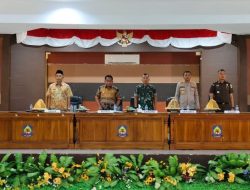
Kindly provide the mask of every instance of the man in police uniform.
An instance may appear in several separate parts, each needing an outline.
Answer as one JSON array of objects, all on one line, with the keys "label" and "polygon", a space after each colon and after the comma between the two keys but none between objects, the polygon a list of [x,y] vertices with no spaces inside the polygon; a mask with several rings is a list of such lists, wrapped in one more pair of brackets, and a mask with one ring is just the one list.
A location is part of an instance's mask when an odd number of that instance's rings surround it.
[{"label": "man in police uniform", "polygon": [[185,71],[183,74],[184,81],[182,82],[178,82],[176,88],[175,97],[179,104],[180,104],[180,108],[185,109],[194,109],[198,110],[200,109],[199,98],[196,82],[191,81],[191,72],[189,71]]},{"label": "man in police uniform", "polygon": [[135,99],[134,100],[135,107],[137,107],[139,104],[143,110],[152,110],[156,109],[157,96],[155,87],[149,84],[150,79],[148,73],[144,73],[142,76],[142,84],[136,86],[136,89],[134,95]]},{"label": "man in police uniform", "polygon": [[106,75],[105,78],[105,85],[100,86],[98,89],[96,94],[95,99],[98,105],[100,110],[113,110],[114,108],[115,103],[117,107],[119,107],[121,99],[120,97],[119,90],[117,87],[113,86],[113,77],[110,75]]},{"label": "man in police uniform", "polygon": [[225,80],[226,77],[224,69],[220,69],[218,72],[218,81],[213,83],[210,88],[210,99],[214,99],[217,103],[221,111],[234,109],[234,104],[233,89],[232,84],[231,84]]}]

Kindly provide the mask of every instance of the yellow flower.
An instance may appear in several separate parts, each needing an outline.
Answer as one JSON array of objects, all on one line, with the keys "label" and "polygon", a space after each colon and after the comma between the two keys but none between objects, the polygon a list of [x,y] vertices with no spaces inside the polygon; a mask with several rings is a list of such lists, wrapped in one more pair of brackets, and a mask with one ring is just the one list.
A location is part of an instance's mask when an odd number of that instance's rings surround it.
[{"label": "yellow flower", "polygon": [[111,182],[112,181],[111,177],[108,177],[106,178],[108,182]]},{"label": "yellow flower", "polygon": [[60,171],[58,172],[62,174],[64,171],[65,169],[66,168],[62,167],[58,170]]},{"label": "yellow flower", "polygon": [[73,163],[72,168],[80,168],[82,166],[78,164],[74,164]]},{"label": "yellow flower", "polygon": [[188,167],[188,165],[184,163],[181,163],[179,167],[181,168],[182,175],[183,174],[185,174]]},{"label": "yellow flower", "polygon": [[148,177],[147,180],[150,184],[153,180],[153,178],[152,177]]},{"label": "yellow flower", "polygon": [[102,160],[98,160],[98,164],[101,164],[103,161]]},{"label": "yellow flower", "polygon": [[85,174],[81,176],[82,179],[86,181],[89,180],[89,176],[88,176]]},{"label": "yellow flower", "polygon": [[6,184],[6,180],[2,180],[0,177],[0,186],[4,186],[2,185]]},{"label": "yellow flower", "polygon": [[59,185],[61,184],[61,178],[58,177],[53,180],[54,184]]},{"label": "yellow flower", "polygon": [[177,181],[173,178],[171,176],[167,176],[163,179],[174,186],[178,185],[177,184]]},{"label": "yellow flower", "polygon": [[104,173],[105,171],[104,167],[102,170],[101,168],[101,173]]},{"label": "yellow flower", "polygon": [[172,179],[168,176],[167,176],[163,179],[166,181],[170,181]]},{"label": "yellow flower", "polygon": [[147,185],[151,184],[146,180],[147,181],[144,181],[146,185]]},{"label": "yellow flower", "polygon": [[196,166],[195,166],[188,168],[188,172],[189,176],[192,176],[190,177],[194,176],[195,172],[196,174]]},{"label": "yellow flower", "polygon": [[231,172],[229,172],[229,176],[228,181],[229,183],[233,183],[235,179],[235,174]]},{"label": "yellow flower", "polygon": [[49,181],[47,180],[51,179],[51,175],[49,173],[45,172],[43,176],[45,181]]},{"label": "yellow flower", "polygon": [[172,179],[170,183],[174,186],[178,185],[177,184],[177,181],[174,179]]},{"label": "yellow flower", "polygon": [[58,171],[57,164],[58,163],[53,162],[52,165],[52,169],[57,172]]},{"label": "yellow flower", "polygon": [[132,163],[128,162],[125,163],[128,168],[130,168],[134,165]]},{"label": "yellow flower", "polygon": [[65,178],[67,178],[71,175],[70,174],[69,172],[65,172],[61,175]]},{"label": "yellow flower", "polygon": [[57,168],[57,163],[55,162],[52,163],[52,168],[55,169],[53,168]]},{"label": "yellow flower", "polygon": [[218,173],[217,176],[219,181],[223,181],[224,179],[224,172],[220,172],[222,173]]}]

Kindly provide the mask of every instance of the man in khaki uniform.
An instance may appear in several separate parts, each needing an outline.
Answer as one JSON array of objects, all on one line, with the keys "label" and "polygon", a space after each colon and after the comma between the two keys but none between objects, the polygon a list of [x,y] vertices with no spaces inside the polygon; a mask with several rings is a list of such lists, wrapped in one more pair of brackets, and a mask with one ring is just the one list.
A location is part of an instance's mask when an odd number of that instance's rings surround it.
[{"label": "man in khaki uniform", "polygon": [[113,110],[115,104],[118,108],[119,107],[121,99],[119,92],[119,90],[117,87],[113,86],[113,77],[110,75],[106,75],[105,78],[105,84],[99,87],[96,94],[95,99],[97,103],[100,110]]},{"label": "man in khaki uniform", "polygon": [[64,82],[63,81],[64,75],[62,70],[57,70],[55,76],[56,78],[56,82],[51,84],[50,85],[48,89],[46,94],[47,100],[47,107],[50,109],[56,109],[63,110],[65,111],[69,109],[70,105],[70,97],[73,96],[70,86]]},{"label": "man in khaki uniform", "polygon": [[184,81],[182,82],[178,82],[177,85],[175,95],[176,100],[177,100],[180,105],[180,108],[185,109],[193,109],[200,110],[199,97],[196,83],[192,81],[191,80],[191,72],[189,71],[185,71],[183,74]]}]

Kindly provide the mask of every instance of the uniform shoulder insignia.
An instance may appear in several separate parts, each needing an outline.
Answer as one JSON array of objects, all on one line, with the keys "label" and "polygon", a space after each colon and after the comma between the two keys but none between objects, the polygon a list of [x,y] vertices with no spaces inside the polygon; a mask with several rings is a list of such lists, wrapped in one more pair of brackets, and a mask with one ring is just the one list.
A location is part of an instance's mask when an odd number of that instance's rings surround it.
[{"label": "uniform shoulder insignia", "polygon": [[111,87],[117,90],[118,88],[115,86],[113,86]]}]

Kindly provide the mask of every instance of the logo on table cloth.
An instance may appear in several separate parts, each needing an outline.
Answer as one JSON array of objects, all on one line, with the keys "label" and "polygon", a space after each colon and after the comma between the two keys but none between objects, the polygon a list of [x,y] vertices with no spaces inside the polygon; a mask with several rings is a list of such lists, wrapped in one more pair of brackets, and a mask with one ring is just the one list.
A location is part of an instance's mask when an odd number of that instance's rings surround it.
[{"label": "logo on table cloth", "polygon": [[23,126],[23,130],[22,135],[24,137],[31,137],[33,134],[32,130],[32,126],[30,125],[25,125],[27,126]]},{"label": "logo on table cloth", "polygon": [[122,125],[117,127],[118,132],[118,136],[121,137],[127,137],[128,135],[127,130],[127,126]]},{"label": "logo on table cloth", "polygon": [[222,127],[218,125],[216,125],[212,127],[212,135],[214,138],[218,138],[222,137]]}]

